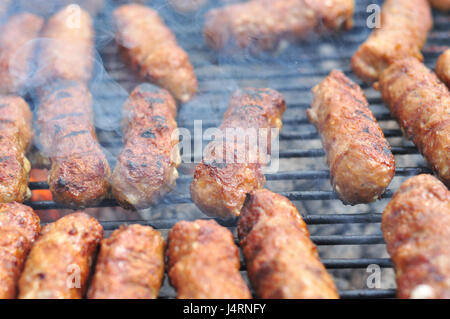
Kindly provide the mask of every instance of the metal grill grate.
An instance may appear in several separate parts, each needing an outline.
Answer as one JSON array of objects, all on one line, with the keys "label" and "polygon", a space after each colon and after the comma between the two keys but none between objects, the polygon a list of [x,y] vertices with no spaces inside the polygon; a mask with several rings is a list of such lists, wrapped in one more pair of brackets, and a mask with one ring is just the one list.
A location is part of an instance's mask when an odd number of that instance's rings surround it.
[{"label": "metal grill grate", "polygon": [[[193,130],[193,120],[202,120],[203,128],[219,126],[230,95],[237,87],[250,86],[275,88],[284,94],[288,103],[288,110],[284,117],[284,126],[280,136],[280,172],[267,175],[267,187],[287,197],[298,205],[299,209],[308,225],[334,228],[340,225],[375,225],[376,232],[355,234],[345,231],[334,234],[312,232],[312,240],[320,247],[349,245],[383,245],[384,241],[379,228],[381,213],[386,203],[400,183],[409,176],[430,172],[417,150],[412,144],[403,139],[401,131],[384,106],[378,93],[368,86],[363,85],[371,107],[391,144],[398,166],[395,179],[381,201],[370,205],[361,205],[351,208],[343,206],[329,186],[329,170],[315,159],[325,156],[317,132],[306,120],[305,111],[311,100],[310,89],[334,68],[341,69],[357,81],[351,73],[349,62],[353,53],[371,31],[365,27],[367,4],[380,1],[358,0],[355,16],[355,25],[352,31],[336,35],[316,38],[293,45],[281,53],[253,56],[245,55],[231,58],[211,51],[204,44],[201,33],[202,18],[206,8],[194,15],[186,16],[176,14],[161,1],[152,1],[151,5],[159,10],[166,22],[176,34],[181,46],[187,50],[194,65],[199,81],[200,90],[197,98],[181,108],[178,121],[179,126]],[[187,173],[180,176],[177,189],[166,197],[158,207],[150,210],[139,219],[131,220],[125,217],[114,220],[100,220],[106,231],[113,230],[126,223],[141,223],[162,230],[164,235],[179,219],[192,219],[196,216],[202,216],[193,205],[188,192],[188,186],[193,177]],[[110,37],[110,8],[97,17],[98,47],[109,76],[128,91],[138,83],[118,57],[116,48]],[[429,37],[424,53],[426,65],[433,68],[437,57],[448,43],[450,24],[450,17],[443,14],[434,13],[435,26]],[[323,258],[322,260],[328,269],[363,269],[372,264],[376,264],[383,268],[392,268],[390,259],[381,256],[377,258]],[[121,146],[120,135],[113,130],[100,130],[99,135],[102,144],[109,153],[112,166]],[[342,298],[395,297],[395,289],[359,289],[340,291]],[[127,96],[119,94],[99,90],[95,95],[98,103],[116,105]],[[26,203],[37,210],[60,209],[64,207],[51,201],[38,201]],[[175,207],[175,211],[186,210],[195,212],[186,218],[176,214],[170,217],[164,216],[165,211]],[[48,189],[48,184],[44,182],[31,182],[31,190]],[[117,203],[109,198],[96,207],[116,207]],[[163,287],[160,298],[174,297],[174,291]],[[236,221],[217,221],[235,231]],[[157,217],[153,212],[161,209],[163,214]],[[109,113],[117,113],[113,106]],[[242,270],[245,274],[245,265]]]}]

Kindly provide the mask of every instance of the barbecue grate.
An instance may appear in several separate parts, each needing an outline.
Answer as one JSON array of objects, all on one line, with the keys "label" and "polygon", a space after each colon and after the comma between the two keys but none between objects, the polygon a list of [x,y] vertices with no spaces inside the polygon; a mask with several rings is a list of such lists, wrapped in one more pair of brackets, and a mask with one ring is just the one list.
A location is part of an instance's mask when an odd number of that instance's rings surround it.
[{"label": "barbecue grate", "polygon": [[[343,206],[329,186],[329,171],[319,158],[323,158],[324,154],[317,132],[307,121],[305,111],[311,100],[310,89],[334,68],[338,68],[358,82],[351,72],[350,59],[355,50],[366,38],[371,31],[364,24],[369,14],[365,10],[370,3],[379,3],[382,1],[358,0],[355,15],[355,26],[351,32],[311,39],[289,47],[281,52],[251,56],[246,54],[232,58],[211,51],[205,46],[201,35],[202,17],[207,8],[188,16],[177,14],[162,1],[152,1],[151,5],[157,9],[175,33],[182,47],[188,51],[199,80],[199,93],[196,99],[181,108],[178,121],[180,127],[184,127],[193,132],[194,120],[202,120],[203,128],[219,126],[230,95],[239,86],[272,87],[285,95],[289,108],[284,117],[284,126],[280,136],[280,172],[267,175],[267,187],[287,197],[296,204],[311,229],[313,241],[321,248],[360,245],[381,245],[384,253],[378,258],[323,258],[322,260],[328,269],[364,269],[373,263],[383,268],[392,268],[391,262],[386,256],[383,239],[379,226],[384,206],[395,190],[406,177],[430,172],[416,148],[402,137],[401,131],[384,106],[378,93],[366,85],[362,86],[366,92],[371,108],[390,142],[397,161],[396,176],[389,189],[377,203],[352,207]],[[113,230],[126,223],[139,223],[159,229],[165,234],[178,220],[203,217],[192,203],[187,188],[192,178],[189,169],[193,166],[185,165],[182,169],[177,188],[165,198],[159,206],[142,213],[139,219],[130,220],[126,216],[112,220],[100,220],[106,231]],[[108,8],[96,18],[98,48],[109,76],[104,83],[111,83],[111,78],[128,91],[138,83],[118,57],[116,48],[111,38],[110,15],[112,8]],[[426,65],[433,68],[437,57],[448,43],[450,24],[450,16],[434,12],[435,27],[429,36],[424,53]],[[117,109],[125,98],[124,94],[105,89],[94,92],[97,104],[105,114],[120,114]],[[120,128],[115,129],[99,129],[99,138],[109,155],[112,166],[121,147]],[[359,289],[339,291],[342,298],[354,298],[395,297],[395,289]],[[26,203],[37,210],[59,209],[66,208],[49,200]],[[167,287],[167,279],[160,295],[161,299],[175,297],[173,290]],[[343,226],[334,234],[315,232],[315,225],[331,229]],[[48,184],[44,182],[31,182],[31,190],[48,189]],[[117,203],[109,198],[96,207],[116,207]],[[235,231],[236,221],[217,221]],[[360,225],[361,233],[353,234],[350,225]],[[374,225],[372,233],[368,234],[364,230],[367,225]],[[186,216],[179,211],[193,212]],[[95,83],[100,88],[103,83]],[[245,274],[245,265],[241,269]],[[166,211],[175,212],[169,215]]]}]

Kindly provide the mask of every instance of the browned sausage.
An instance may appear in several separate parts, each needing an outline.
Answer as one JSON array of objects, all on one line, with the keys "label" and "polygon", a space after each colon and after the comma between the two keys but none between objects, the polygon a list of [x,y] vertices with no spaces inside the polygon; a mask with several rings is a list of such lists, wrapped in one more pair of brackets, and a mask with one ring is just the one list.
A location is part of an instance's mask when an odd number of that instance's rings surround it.
[{"label": "browned sausage", "polygon": [[198,220],[194,222],[179,221],[169,233],[167,254],[168,260],[168,274],[171,285],[177,290],[177,298],[182,299],[246,299],[251,298],[250,292],[239,271],[240,266],[238,249],[229,230],[219,225],[214,221]]},{"label": "browned sausage", "polygon": [[12,299],[16,297],[16,288],[25,260],[32,245],[40,232],[40,222],[39,218],[30,207],[17,203],[9,203],[7,204],[0,204],[0,299]]},{"label": "browned sausage", "polygon": [[60,82],[45,88],[46,92],[42,93],[38,110],[37,120],[40,130],[40,139],[45,155],[49,157],[52,165],[49,174],[49,184],[54,200],[69,206],[78,207],[85,207],[97,203],[106,197],[109,191],[110,168],[105,156],[98,143],[93,122],[92,97],[86,86],[78,82]]},{"label": "browned sausage", "polygon": [[337,289],[332,279],[321,262],[317,253],[317,249],[310,239],[307,227],[296,208],[287,198],[263,189],[253,191],[249,196],[242,211],[238,226],[238,234],[246,262],[249,278],[258,296],[262,298],[289,299],[316,299],[320,298],[331,299],[338,298]]},{"label": "browned sausage", "polygon": [[55,80],[71,80],[85,82],[90,80],[94,62],[94,33],[92,20],[89,14],[81,8],[76,9],[69,5],[58,12],[49,19],[43,30],[41,44],[39,49],[38,64],[41,74],[45,82],[42,85]]},{"label": "browned sausage", "polygon": [[37,38],[44,23],[42,18],[32,14],[26,13],[21,13],[10,18],[5,25],[2,26],[0,30],[0,94],[22,93],[31,69],[30,64],[34,57],[36,42],[31,41]]},{"label": "browned sausage", "polygon": [[350,29],[353,23],[354,0],[335,0],[323,1],[301,0],[253,0],[248,2],[230,5],[223,8],[214,9],[207,13],[204,31],[206,43],[214,49],[231,51],[235,49],[248,49],[252,51],[275,50],[283,40],[293,41],[305,38],[313,32],[320,32],[329,30]]},{"label": "browned sausage", "polygon": [[164,23],[155,10],[140,4],[128,4],[117,8],[114,12],[114,16],[116,27],[116,38],[123,57],[141,77],[167,89],[174,95],[176,99],[182,102],[187,102],[197,93],[197,79],[187,54],[177,43],[175,36],[172,32]]},{"label": "browned sausage", "polygon": [[123,127],[125,147],[120,154],[112,176],[112,187],[113,193],[121,205],[127,208],[147,208],[157,202],[162,196],[175,187],[178,175],[177,168],[180,164],[180,155],[178,147],[178,136],[173,136],[177,127],[176,118],[177,110],[175,101],[168,91],[146,83],[137,87],[130,95],[123,108],[124,118]]},{"label": "browned sausage", "polygon": [[450,99],[450,93],[447,87],[439,80],[435,74],[414,57],[398,61],[384,71],[380,78],[379,85],[383,99],[393,114],[398,120],[407,137],[413,141],[435,171],[446,185],[450,187],[450,115],[449,111]]},{"label": "browned sausage", "polygon": [[19,299],[79,299],[83,297],[95,252],[103,236],[103,229],[97,220],[83,213],[76,213],[66,216],[44,227],[41,235],[33,246],[26,262],[25,267],[19,282]]},{"label": "browned sausage", "polygon": [[360,87],[345,76],[342,72],[334,70],[329,76],[313,89],[314,97],[311,108],[307,110],[307,115],[310,122],[315,125],[321,136],[323,145],[327,155],[327,162],[330,167],[331,183],[334,189],[344,203],[353,205],[361,203],[368,203],[374,201],[382,195],[395,174],[395,159],[391,152],[390,146],[370,109],[364,93]]},{"label": "browned sausage", "polygon": [[23,202],[31,197],[31,192],[28,187],[29,173],[31,168],[30,163],[25,155],[33,139],[32,116],[29,106],[21,97],[15,96],[0,96],[0,202]]},{"label": "browned sausage", "polygon": [[165,243],[161,234],[150,227],[138,225],[123,226],[119,229],[114,231],[109,238],[102,241],[101,247],[92,283],[87,296],[91,299],[155,299],[158,295],[164,275],[164,249]]},{"label": "browned sausage", "polygon": [[446,84],[449,89],[450,87],[450,49],[447,49],[439,58],[437,62],[436,68],[436,72],[440,79]]},{"label": "browned sausage", "polygon": [[[219,129],[223,132],[225,138],[223,142],[213,141],[207,146],[203,160],[196,168],[190,190],[192,198],[196,205],[206,214],[223,218],[238,216],[245,200],[246,194],[255,189],[262,188],[265,182],[263,171],[263,163],[266,150],[259,150],[263,146],[260,141],[254,145],[250,142],[235,142],[235,140],[227,140],[227,129],[244,129],[256,130],[257,135],[260,129],[281,129],[282,125],[281,117],[286,109],[285,100],[279,92],[269,89],[246,88],[235,92],[231,98],[229,106],[224,116],[224,120]],[[245,158],[240,152],[241,148],[245,150]]]},{"label": "browned sausage", "polygon": [[376,81],[384,70],[393,62],[408,57],[415,57],[423,61],[423,57],[420,51],[426,41],[428,33],[431,29],[433,24],[430,5],[427,0],[386,0],[382,8],[381,15],[381,28],[375,29],[367,40],[362,44],[353,57],[351,63],[354,73],[359,77],[365,81],[370,82]]},{"label": "browned sausage", "polygon": [[450,9],[450,0],[429,0],[433,7],[442,11],[449,11]]},{"label": "browned sausage", "polygon": [[382,229],[387,245],[387,249],[394,263],[398,290],[398,298],[450,298],[450,192],[440,181],[430,175],[419,175],[404,182],[385,209],[382,221]]}]

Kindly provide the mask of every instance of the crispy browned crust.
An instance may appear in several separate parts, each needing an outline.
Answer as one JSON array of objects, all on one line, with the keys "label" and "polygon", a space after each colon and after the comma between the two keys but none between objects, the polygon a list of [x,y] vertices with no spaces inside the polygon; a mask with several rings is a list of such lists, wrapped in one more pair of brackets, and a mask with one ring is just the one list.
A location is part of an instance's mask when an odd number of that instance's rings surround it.
[{"label": "crispy browned crust", "polygon": [[349,79],[340,71],[333,70],[320,84],[313,88],[314,98],[311,108],[307,110],[308,119],[319,131],[327,157],[327,163],[330,167],[331,184],[343,202],[349,204],[369,203],[379,198],[384,192],[395,174],[395,159],[391,152],[391,148],[370,109],[364,93],[360,87]]},{"label": "crispy browned crust", "polygon": [[[263,188],[265,181],[263,170],[265,152],[261,154],[259,145],[248,145],[241,142],[224,140],[224,142],[214,141],[208,144],[202,163],[197,165],[194,175],[194,179],[190,188],[191,196],[196,205],[206,214],[223,218],[227,218],[239,215],[247,193],[254,189]],[[224,120],[219,128],[225,136],[228,129],[280,129],[282,125],[281,117],[286,109],[285,100],[279,92],[269,89],[261,89],[248,88],[235,92],[231,98],[229,107],[224,116]],[[240,150],[244,150],[247,155],[244,159]]]},{"label": "crispy browned crust", "polygon": [[32,114],[28,105],[21,97],[15,96],[0,96],[0,202],[23,202],[31,196],[31,192],[28,187],[29,173],[31,168],[30,163],[25,155],[33,139],[32,120]]},{"label": "crispy browned crust", "polygon": [[30,71],[30,62],[33,61],[36,42],[29,42],[37,37],[44,23],[42,18],[32,14],[27,13],[23,13],[14,16],[9,19],[6,24],[1,27],[0,32],[0,94],[8,94],[21,92]]},{"label": "crispy browned crust", "polygon": [[232,233],[212,220],[198,220],[194,222],[182,221],[177,223],[169,233],[168,242],[168,248],[166,252],[168,264],[168,274],[171,285],[177,290],[177,298],[182,299],[246,299],[251,298],[250,292],[240,273],[239,251],[234,242]]},{"label": "crispy browned crust", "polygon": [[447,49],[439,58],[436,65],[436,73],[441,80],[446,84],[449,89],[450,87],[450,49]]},{"label": "crispy browned crust", "polygon": [[430,6],[427,0],[386,0],[382,8],[381,15],[381,28],[375,29],[367,40],[362,44],[353,57],[351,61],[352,68],[355,74],[364,81],[373,82],[377,80],[381,74],[389,65],[397,60],[403,59],[409,57],[414,57],[422,61],[423,57],[420,51],[426,41],[428,33],[431,30],[433,23]]},{"label": "crispy browned crust", "polygon": [[97,140],[93,123],[92,97],[86,86],[77,82],[63,82],[56,85],[47,87],[47,92],[41,94],[41,99],[37,117],[37,121],[40,128],[40,139],[45,156],[50,157],[52,165],[49,174],[49,184],[54,200],[69,206],[78,207],[84,207],[97,203],[106,197],[109,190],[110,168]]},{"label": "crispy browned crust", "polygon": [[206,42],[212,49],[231,51],[238,49],[249,49],[253,51],[273,50],[277,48],[282,40],[294,41],[300,39],[305,38],[313,32],[321,32],[352,28],[353,22],[354,0],[346,0],[317,1],[313,0],[253,0],[248,2],[235,4],[209,11],[206,16],[204,35]]},{"label": "crispy browned crust", "polygon": [[138,225],[124,226],[113,232],[109,238],[102,241],[101,247],[92,283],[88,293],[88,298],[93,299],[155,299],[158,295],[164,275],[164,251],[165,243],[163,238],[160,233],[150,227]]},{"label": "crispy browned crust", "polygon": [[433,7],[437,9],[445,12],[450,10],[450,0],[429,0],[429,1]]},{"label": "crispy browned crust", "polygon": [[86,82],[90,79],[94,63],[94,32],[92,19],[88,13],[82,9],[75,12],[71,6],[67,6],[51,17],[46,24],[42,32],[43,41],[41,41],[38,58],[38,65],[45,83],[55,80],[71,80],[75,81]]},{"label": "crispy browned crust", "polygon": [[116,39],[124,59],[141,77],[167,89],[174,95],[176,99],[182,102],[186,102],[192,98],[197,92],[197,79],[187,54],[177,43],[175,36],[159,16],[157,12],[150,8],[139,4],[128,4],[117,8],[114,12],[114,16],[116,27]]},{"label": "crispy browned crust", "polygon": [[26,258],[31,247],[40,231],[40,222],[39,218],[30,207],[17,203],[9,203],[7,204],[0,204],[0,299],[12,299],[16,297],[16,286]]},{"label": "crispy browned crust", "polygon": [[404,182],[385,209],[382,221],[382,229],[387,245],[387,249],[395,265],[398,293],[398,298],[450,298],[450,193],[444,185],[431,175],[419,175]]},{"label": "crispy browned crust", "polygon": [[96,219],[83,213],[74,213],[64,217],[53,223],[46,225],[42,230],[41,235],[34,244],[26,261],[25,266],[18,285],[20,299],[79,299],[83,297],[95,252],[103,236],[103,228]]},{"label": "crispy browned crust", "polygon": [[397,62],[384,71],[380,78],[379,86],[383,99],[399,122],[407,137],[413,141],[422,153],[434,170],[448,187],[450,186],[450,115],[449,111],[450,101],[450,93],[447,87],[439,80],[435,74],[419,61],[413,58],[409,58]]},{"label": "crispy browned crust", "polygon": [[259,297],[267,299],[331,299],[338,298],[338,292],[332,278],[328,273],[319,258],[316,247],[310,239],[307,227],[296,208],[287,198],[263,189],[253,191],[248,197],[242,212],[238,225],[238,232],[240,243],[246,262],[249,278]]},{"label": "crispy browned crust", "polygon": [[125,145],[119,156],[112,177],[112,189],[115,197],[123,207],[142,209],[154,205],[164,195],[175,187],[178,175],[177,168],[180,164],[180,154],[178,148],[178,136],[172,136],[177,128],[176,118],[177,110],[175,101],[168,91],[161,89],[145,82],[136,88],[125,103],[123,109],[124,116],[123,127]]}]

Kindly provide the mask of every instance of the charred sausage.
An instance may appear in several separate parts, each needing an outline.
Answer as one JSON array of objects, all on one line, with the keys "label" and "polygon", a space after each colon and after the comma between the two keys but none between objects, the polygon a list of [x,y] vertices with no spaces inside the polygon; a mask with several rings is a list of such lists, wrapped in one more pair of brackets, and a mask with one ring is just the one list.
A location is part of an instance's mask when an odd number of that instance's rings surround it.
[{"label": "charred sausage", "polygon": [[33,139],[32,120],[32,115],[28,105],[21,97],[15,96],[0,96],[0,202],[23,202],[31,197],[31,192],[28,187],[29,173],[31,168],[30,163],[25,155]]},{"label": "charred sausage", "polygon": [[346,0],[317,1],[305,0],[253,0],[248,2],[235,4],[212,10],[207,13],[204,31],[204,36],[207,44],[214,49],[230,51],[238,49],[248,49],[254,52],[277,49],[282,40],[293,41],[307,37],[312,32],[321,32],[330,30],[349,29],[353,24],[354,0]]},{"label": "charred sausage", "polygon": [[307,110],[307,115],[310,122],[315,125],[319,132],[327,155],[327,162],[330,167],[331,184],[343,202],[349,204],[369,203],[380,197],[390,183],[395,173],[395,159],[391,152],[390,146],[369,107],[364,93],[360,87],[345,76],[342,72],[334,70],[328,77],[313,89],[314,97],[311,108]]},{"label": "charred sausage", "polygon": [[49,173],[49,184],[54,200],[71,207],[85,207],[99,202],[106,197],[109,191],[110,168],[105,156],[98,143],[93,122],[92,97],[86,86],[78,82],[61,82],[46,87],[45,91],[41,91],[41,96],[37,119],[40,130],[40,139],[45,156],[51,158],[51,169]]},{"label": "charred sausage", "polygon": [[83,213],[73,213],[43,227],[41,235],[34,244],[26,261],[24,270],[19,281],[19,299],[79,299],[83,297],[95,252],[103,236],[103,229],[97,220]]},{"label": "charred sausage", "polygon": [[178,147],[178,138],[173,136],[177,127],[176,118],[177,110],[175,101],[168,91],[156,87],[150,84],[142,84],[133,91],[123,107],[124,116],[123,127],[125,147],[120,154],[112,176],[112,187],[113,193],[121,205],[127,208],[146,208],[156,203],[161,197],[175,186],[178,175],[177,168],[180,164],[180,155]]},{"label": "charred sausage", "polygon": [[409,179],[403,183],[383,212],[382,229],[387,245],[387,249],[394,263],[399,298],[439,298],[450,299],[450,192],[440,181],[430,175],[420,175]]},{"label": "charred sausage", "polygon": [[[248,88],[235,92],[231,98],[229,106],[224,116],[224,120],[219,128],[224,137],[223,141],[214,141],[208,144],[202,163],[198,164],[195,170],[194,179],[190,188],[191,196],[196,205],[206,214],[223,218],[238,216],[245,200],[246,194],[255,189],[262,188],[265,182],[263,171],[266,155],[270,148],[270,140],[273,136],[268,137],[269,142],[265,148],[262,139],[255,143],[249,142],[248,140],[236,141],[234,136],[228,132],[235,130],[237,136],[246,136],[245,130],[252,131],[256,136],[261,130],[280,130],[282,126],[281,118],[286,108],[286,104],[282,95],[275,90]],[[244,130],[240,134],[238,130]]]},{"label": "charred sausage", "polygon": [[178,222],[169,233],[167,254],[168,260],[168,274],[171,285],[177,290],[177,298],[182,299],[246,299],[251,298],[250,292],[239,271],[240,266],[238,249],[234,242],[232,234],[229,230],[219,225],[214,221],[198,220],[194,222]]},{"label": "charred sausage", "polygon": [[119,229],[114,231],[109,238],[102,241],[99,255],[96,266],[95,274],[88,294],[88,298],[93,299],[155,299],[158,295],[164,275],[164,249],[165,243],[161,234],[150,227],[138,225],[123,226]]},{"label": "charred sausage", "polygon": [[34,53],[36,45],[36,41],[31,41],[37,38],[44,23],[42,18],[32,14],[27,13],[23,13],[14,16],[9,19],[6,24],[1,27],[0,34],[0,94],[22,93],[24,87],[27,83],[28,76],[31,68],[30,65],[34,57]]},{"label": "charred sausage", "polygon": [[116,39],[123,57],[141,77],[169,90],[175,97],[178,101],[185,102],[189,101],[197,91],[197,81],[193,67],[190,62],[187,54],[177,43],[175,36],[172,32],[164,23],[157,12],[145,6],[138,4],[128,4],[117,8],[114,12],[114,16],[116,28]]},{"label": "charred sausage", "polygon": [[16,297],[16,288],[25,260],[32,245],[40,232],[40,222],[39,218],[30,207],[17,203],[8,203],[6,204],[0,204],[0,299],[12,299]]},{"label": "charred sausage", "polygon": [[393,114],[398,120],[407,137],[414,142],[437,174],[446,185],[450,187],[450,114],[449,110],[450,102],[450,93],[447,87],[423,64],[415,58],[408,58],[396,62],[383,72],[380,78],[379,85],[383,99]]},{"label": "charred sausage", "polygon": [[440,79],[446,84],[449,89],[450,87],[450,49],[447,49],[439,58],[437,62],[436,68],[436,72]]},{"label": "charred sausage", "polygon": [[263,189],[253,191],[248,197],[242,212],[238,225],[238,232],[240,243],[246,262],[249,278],[259,297],[277,299],[316,299],[320,298],[331,299],[338,298],[337,289],[332,279],[319,259],[316,246],[311,241],[307,227],[296,208],[287,198]]},{"label": "charred sausage", "polygon": [[428,33],[431,29],[433,24],[430,5],[427,0],[386,0],[381,11],[381,27],[374,30],[368,39],[362,44],[354,55],[351,61],[352,68],[355,74],[363,80],[369,82],[373,82],[377,80],[381,74],[389,65],[395,61],[409,57],[414,57],[423,60],[423,57],[420,51],[426,41]]},{"label": "charred sausage", "polygon": [[88,82],[91,77],[94,61],[94,33],[92,20],[89,14],[79,7],[75,8],[69,5],[62,9],[50,18],[43,29],[42,36],[44,38],[41,42],[38,58],[38,66],[44,81],[43,85],[56,80],[70,80],[84,82]]}]

